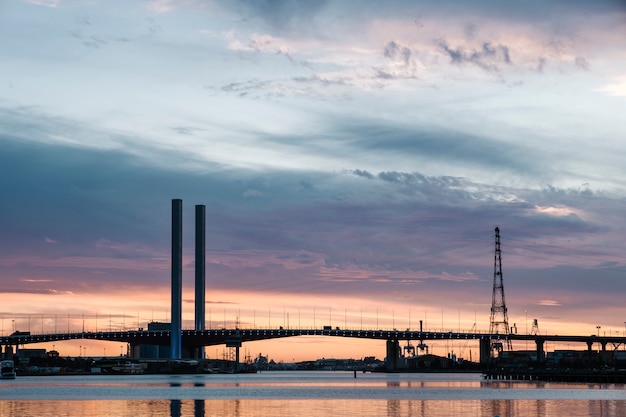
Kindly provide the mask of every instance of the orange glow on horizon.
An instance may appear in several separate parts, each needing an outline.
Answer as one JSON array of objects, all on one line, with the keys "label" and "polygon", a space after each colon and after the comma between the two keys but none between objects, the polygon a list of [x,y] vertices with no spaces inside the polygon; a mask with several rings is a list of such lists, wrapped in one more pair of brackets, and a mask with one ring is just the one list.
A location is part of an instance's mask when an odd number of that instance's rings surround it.
[{"label": "orange glow on horizon", "polygon": [[[421,320],[424,331],[485,332],[489,330],[489,305],[481,305],[479,311],[455,310],[433,306],[415,306],[395,300],[389,302],[353,297],[307,295],[300,298],[283,294],[259,294],[242,291],[238,293],[209,290],[211,301],[206,303],[206,329],[227,328],[266,328],[319,329],[328,325],[345,329],[403,329],[419,330]],[[130,293],[126,296],[119,295],[35,294],[12,293],[4,295],[3,310],[0,314],[1,333],[6,336],[16,330],[28,331],[34,334],[91,331],[113,331],[146,328],[150,321],[169,322],[170,291],[162,290],[150,294]],[[358,358],[373,356],[383,360],[386,346],[383,341],[347,338],[302,336],[298,337],[244,343],[241,355],[255,357],[262,354],[278,362],[312,360],[323,357]],[[63,356],[117,356],[126,353],[126,346],[120,343],[88,340],[76,340],[28,345],[22,347],[55,349]],[[539,333],[544,334],[572,334],[583,335],[596,333],[598,324],[588,322],[583,311],[576,321],[563,322],[539,316]],[[431,342],[431,353],[443,356],[451,352],[469,357],[469,349],[478,355],[478,346],[461,346],[459,342]],[[534,316],[530,313],[509,314],[509,323],[520,334],[531,333]],[[194,324],[193,290],[187,288],[183,295],[183,329],[192,329]],[[224,346],[207,346],[206,355],[210,358],[223,358]],[[601,334],[624,335],[624,327],[602,325]],[[559,305],[544,302],[544,308],[558,309]],[[517,342],[516,349],[526,349],[529,343]]]}]

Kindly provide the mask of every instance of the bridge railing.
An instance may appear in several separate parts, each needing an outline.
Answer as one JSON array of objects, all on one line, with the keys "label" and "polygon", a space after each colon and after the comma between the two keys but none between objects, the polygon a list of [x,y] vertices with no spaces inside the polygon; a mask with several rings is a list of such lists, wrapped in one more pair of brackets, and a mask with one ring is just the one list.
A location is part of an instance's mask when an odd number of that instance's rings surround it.
[{"label": "bridge railing", "polygon": [[[90,332],[90,333],[105,332],[120,332],[137,331],[140,329],[148,330],[148,322],[144,325],[139,327],[130,325],[108,326],[88,326],[82,327],[71,326],[67,327],[61,326],[57,326],[54,328],[27,328],[23,331],[18,330],[4,329],[0,330],[0,336],[6,337],[15,334],[45,335],[54,334],[76,334]],[[239,329],[254,330],[324,330],[328,325],[306,325],[300,326],[288,325],[290,326],[279,325],[273,326],[248,324],[241,326],[225,327],[215,322],[207,324],[205,330]],[[339,325],[329,327],[334,330],[341,330],[358,331],[369,330],[392,331],[401,331],[420,332],[419,328],[411,327],[369,326],[344,326]],[[489,334],[488,331],[474,328],[470,329],[460,329],[427,327],[422,329],[422,333],[438,333],[481,334]],[[190,331],[195,330],[195,327],[185,326],[181,330]],[[516,333],[516,335],[530,335],[530,333]]]}]

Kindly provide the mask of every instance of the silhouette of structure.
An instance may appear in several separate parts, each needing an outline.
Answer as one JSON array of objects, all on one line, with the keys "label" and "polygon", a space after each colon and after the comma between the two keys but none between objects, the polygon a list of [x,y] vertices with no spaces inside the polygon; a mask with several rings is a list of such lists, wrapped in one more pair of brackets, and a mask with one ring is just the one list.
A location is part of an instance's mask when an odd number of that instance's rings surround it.
[{"label": "silhouette of structure", "polygon": [[491,345],[491,349],[500,352],[504,349],[503,342],[499,335],[504,335],[504,342],[507,350],[512,350],[511,338],[507,337],[511,334],[508,322],[507,307],[506,307],[503,282],[500,237],[500,232],[499,227],[495,227],[495,234],[494,272],[493,282],[492,301],[489,334],[498,335],[496,339],[492,340]]}]

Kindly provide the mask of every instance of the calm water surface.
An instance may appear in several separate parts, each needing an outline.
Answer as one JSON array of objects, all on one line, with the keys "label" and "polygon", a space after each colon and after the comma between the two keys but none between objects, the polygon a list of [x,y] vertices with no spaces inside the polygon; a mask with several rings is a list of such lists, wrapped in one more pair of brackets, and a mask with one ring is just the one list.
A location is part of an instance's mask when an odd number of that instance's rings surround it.
[{"label": "calm water surface", "polygon": [[0,417],[22,417],[83,416],[87,417],[206,416],[239,417],[264,416],[270,417],[297,416],[317,417],[328,416],[390,417],[419,416],[436,417],[440,416],[523,417],[571,416],[626,417],[626,387],[622,384],[575,384],[484,381],[478,374],[369,374],[345,372],[297,372],[293,371],[235,375],[164,375],[19,377],[15,380],[0,380]]}]

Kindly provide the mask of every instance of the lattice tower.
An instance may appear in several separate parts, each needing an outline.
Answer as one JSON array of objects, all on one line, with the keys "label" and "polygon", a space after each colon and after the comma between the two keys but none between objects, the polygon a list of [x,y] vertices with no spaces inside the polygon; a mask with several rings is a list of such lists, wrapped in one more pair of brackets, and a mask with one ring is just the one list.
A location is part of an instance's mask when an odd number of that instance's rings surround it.
[{"label": "lattice tower", "polygon": [[495,240],[494,271],[491,313],[489,333],[498,335],[497,339],[492,341],[492,348],[501,351],[504,347],[499,335],[504,335],[507,350],[512,350],[512,345],[510,340],[507,336],[511,333],[508,323],[508,318],[504,292],[502,268],[500,237],[499,227],[495,227]]},{"label": "lattice tower", "polygon": [[538,319],[534,319],[533,322],[532,330],[531,331],[531,335],[538,335],[539,333],[538,323]]}]

